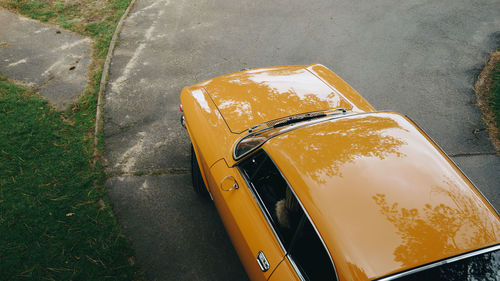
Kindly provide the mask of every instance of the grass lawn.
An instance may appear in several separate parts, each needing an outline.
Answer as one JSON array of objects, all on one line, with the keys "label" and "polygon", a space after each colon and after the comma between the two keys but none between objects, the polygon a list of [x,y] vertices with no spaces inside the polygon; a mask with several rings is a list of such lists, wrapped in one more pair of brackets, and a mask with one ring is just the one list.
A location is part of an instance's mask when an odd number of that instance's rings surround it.
[{"label": "grass lawn", "polygon": [[52,23],[90,37],[94,40],[93,59],[89,72],[89,84],[77,102],[66,112],[56,111],[42,98],[30,90],[15,84],[0,73],[0,280],[132,280],[143,279],[143,275],[133,261],[132,251],[123,235],[106,200],[104,187],[105,173],[99,162],[92,168],[93,144],[97,94],[103,66],[109,43],[117,23],[131,0],[100,0],[62,1],[0,0],[0,6],[32,18]]},{"label": "grass lawn", "polygon": [[[490,102],[493,111],[495,116],[497,128],[498,128],[500,132],[500,61],[498,61],[494,66],[491,76],[492,78],[492,82]],[[498,137],[500,140],[500,135]]]},{"label": "grass lawn", "polygon": [[92,154],[91,143],[81,136],[87,133],[87,125],[79,121],[78,114],[72,116],[53,110],[45,100],[21,87],[8,81],[4,76],[0,76],[0,172],[0,257],[0,280],[26,279],[69,280],[96,280],[109,279],[130,280],[137,279],[136,267],[130,263],[131,251],[116,222],[111,210],[103,200],[105,191],[102,187],[105,176],[102,167],[93,169],[89,160]]}]

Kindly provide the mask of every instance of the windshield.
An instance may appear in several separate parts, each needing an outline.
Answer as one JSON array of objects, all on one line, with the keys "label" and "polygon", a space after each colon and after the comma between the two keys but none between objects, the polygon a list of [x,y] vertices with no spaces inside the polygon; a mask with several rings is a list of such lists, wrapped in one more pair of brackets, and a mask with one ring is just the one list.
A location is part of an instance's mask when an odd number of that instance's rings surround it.
[{"label": "windshield", "polygon": [[327,112],[323,111],[294,116],[289,117],[267,122],[268,127],[255,131],[255,128],[263,126],[262,124],[249,129],[250,134],[244,137],[237,143],[233,153],[233,158],[236,160],[240,159],[246,155],[260,147],[260,146],[273,137],[295,129],[333,119],[353,114],[347,114],[344,108],[331,110]]},{"label": "windshield", "polygon": [[500,245],[497,246],[489,249],[489,251],[481,251],[478,253],[450,259],[416,269],[413,272],[411,271],[401,274],[406,276],[398,277],[398,274],[392,277],[380,279],[382,280],[407,281],[419,281],[423,280],[430,281],[455,280],[466,281],[500,281]]}]

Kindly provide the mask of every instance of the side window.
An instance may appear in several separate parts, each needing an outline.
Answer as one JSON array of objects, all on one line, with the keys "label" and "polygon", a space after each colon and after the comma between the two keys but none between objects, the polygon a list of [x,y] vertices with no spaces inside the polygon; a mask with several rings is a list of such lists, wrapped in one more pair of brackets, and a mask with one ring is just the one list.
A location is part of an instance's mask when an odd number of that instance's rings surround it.
[{"label": "side window", "polygon": [[252,157],[244,161],[240,166],[243,173],[249,183],[252,190],[262,208],[263,211],[280,237],[281,241],[286,248],[291,241],[293,230],[291,224],[294,224],[296,219],[286,214],[285,204],[287,192],[287,186],[286,182],[280,174],[267,154],[260,150]]},{"label": "side window", "polygon": [[270,158],[264,150],[260,149],[250,157],[242,161],[239,165],[240,170],[246,179],[262,210],[267,217],[286,250],[289,257],[306,280],[314,281],[319,280],[336,280],[335,274],[328,254],[317,234],[301,207],[294,194],[281,174]]},{"label": "side window", "polygon": [[328,254],[321,241],[318,237],[313,227],[306,216],[304,215],[301,220],[300,225],[288,250],[288,254],[304,276],[308,280],[314,281],[319,280],[337,280]]}]

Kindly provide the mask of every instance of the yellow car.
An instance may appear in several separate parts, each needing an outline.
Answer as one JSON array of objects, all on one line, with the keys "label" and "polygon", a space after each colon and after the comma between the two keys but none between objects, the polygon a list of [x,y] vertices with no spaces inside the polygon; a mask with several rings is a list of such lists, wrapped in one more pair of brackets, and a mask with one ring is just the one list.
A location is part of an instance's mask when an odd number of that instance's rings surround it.
[{"label": "yellow car", "polygon": [[241,261],[251,280],[358,280],[500,280],[500,216],[472,183],[427,135],[406,116],[392,112],[378,112],[342,79],[321,64],[307,66],[285,66],[247,70],[215,78],[183,89],[181,95],[182,121],[188,131],[192,144],[192,169],[194,190],[212,198]]}]

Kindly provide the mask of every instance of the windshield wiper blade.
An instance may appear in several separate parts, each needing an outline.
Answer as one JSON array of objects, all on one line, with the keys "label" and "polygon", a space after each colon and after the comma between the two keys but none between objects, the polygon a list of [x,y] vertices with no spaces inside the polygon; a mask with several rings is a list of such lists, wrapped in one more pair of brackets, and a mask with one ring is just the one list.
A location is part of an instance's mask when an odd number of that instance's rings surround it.
[{"label": "windshield wiper blade", "polygon": [[[265,122],[251,127],[248,130],[249,133],[259,132],[265,130],[276,128],[295,123],[323,117],[339,113],[339,111],[345,114],[348,111],[344,108],[336,108],[332,109],[314,112],[309,112],[309,113],[292,116]],[[267,127],[256,131],[256,129],[263,126],[267,126]]]},{"label": "windshield wiper blade", "polygon": [[309,120],[317,118],[319,118],[327,116],[328,115],[324,113],[321,113],[317,114],[313,114],[315,115],[309,114],[308,114],[301,116],[291,117],[281,122],[277,123],[272,126],[274,128],[276,128],[284,126],[291,124]]},{"label": "windshield wiper blade", "polygon": [[[310,120],[312,119],[321,118],[332,114],[332,112],[324,111],[320,111],[322,112],[309,113],[302,115],[296,116],[292,116],[280,122],[276,123],[272,126],[272,128],[276,128],[284,126],[291,124]],[[346,113],[346,109],[342,108],[338,108],[333,110],[334,112],[341,111],[342,113]]]},{"label": "windshield wiper blade", "polygon": [[[337,109],[313,112],[309,113],[270,121],[260,124],[249,129],[249,133],[238,141],[233,152],[233,159],[238,160],[254,151],[268,140],[276,136],[290,131],[299,128],[327,121],[344,117],[347,111],[341,107]],[[251,131],[254,129],[265,125],[269,126],[257,131]],[[300,123],[296,126],[292,126],[285,127],[287,124]],[[285,128],[273,129],[279,127],[283,127]]]}]

